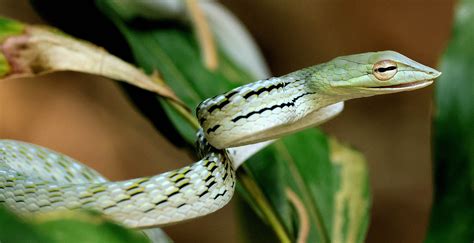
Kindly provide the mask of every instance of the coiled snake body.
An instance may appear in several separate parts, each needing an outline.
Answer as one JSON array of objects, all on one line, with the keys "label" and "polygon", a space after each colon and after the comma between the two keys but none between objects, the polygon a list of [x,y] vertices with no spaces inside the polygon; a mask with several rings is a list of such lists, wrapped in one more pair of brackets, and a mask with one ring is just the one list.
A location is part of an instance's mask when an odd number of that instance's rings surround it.
[{"label": "coiled snake body", "polygon": [[189,166],[154,176],[115,182],[108,181],[94,170],[66,156],[39,146],[11,140],[0,140],[0,202],[16,212],[22,214],[86,208],[97,210],[128,226],[144,228],[172,223],[208,214],[222,207],[231,199],[235,185],[235,170],[238,165],[233,164],[228,148],[265,141],[321,123],[334,116],[342,109],[342,101],[354,98],[412,90],[429,85],[440,73],[395,52],[386,51],[359,54],[335,58],[329,62],[297,71],[281,77],[262,80],[239,87],[226,93],[204,101],[198,107],[196,113],[202,127],[197,134],[197,143],[202,159]]}]

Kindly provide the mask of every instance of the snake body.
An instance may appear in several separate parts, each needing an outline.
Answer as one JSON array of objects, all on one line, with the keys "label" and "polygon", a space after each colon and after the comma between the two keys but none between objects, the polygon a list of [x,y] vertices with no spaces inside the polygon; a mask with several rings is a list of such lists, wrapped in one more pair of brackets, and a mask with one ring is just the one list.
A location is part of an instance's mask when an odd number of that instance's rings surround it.
[{"label": "snake body", "polygon": [[94,209],[130,227],[144,228],[168,224],[201,216],[215,211],[224,206],[232,197],[235,186],[235,169],[229,153],[230,148],[270,140],[321,123],[339,113],[333,107],[349,99],[374,95],[412,90],[429,85],[440,73],[395,52],[386,51],[352,55],[336,58],[326,63],[303,69],[281,77],[262,80],[242,86],[204,101],[198,106],[196,113],[202,128],[197,133],[197,146],[202,159],[188,166],[151,177],[147,177],[115,182],[110,182],[92,169],[66,156],[39,146],[12,140],[0,140],[0,203],[21,214],[40,213],[62,210],[85,209]]}]

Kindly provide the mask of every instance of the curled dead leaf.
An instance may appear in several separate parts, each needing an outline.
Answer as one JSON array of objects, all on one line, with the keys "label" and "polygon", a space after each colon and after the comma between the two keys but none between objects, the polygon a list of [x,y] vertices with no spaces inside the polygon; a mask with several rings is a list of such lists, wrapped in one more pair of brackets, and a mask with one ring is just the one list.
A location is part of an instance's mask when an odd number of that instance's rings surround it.
[{"label": "curled dead leaf", "polygon": [[168,98],[182,105],[183,104],[170,88],[164,82],[156,71],[150,76],[146,75],[143,71],[132,65],[109,53],[104,49],[86,41],[76,39],[50,27],[41,26],[25,25],[25,28],[19,33],[14,33],[8,36],[4,36],[1,41],[0,47],[0,51],[3,56],[0,69],[5,71],[0,72],[0,79],[8,79],[22,77],[32,77],[53,72],[62,71],[72,71],[81,72],[103,76],[108,78],[125,82],[156,93],[161,96]]}]

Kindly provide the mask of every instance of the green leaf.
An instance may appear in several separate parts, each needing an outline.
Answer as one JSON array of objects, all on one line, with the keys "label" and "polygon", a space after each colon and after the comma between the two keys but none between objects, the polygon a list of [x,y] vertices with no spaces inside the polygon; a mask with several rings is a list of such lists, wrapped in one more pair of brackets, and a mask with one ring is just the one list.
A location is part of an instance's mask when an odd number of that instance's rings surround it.
[{"label": "green leaf", "polygon": [[4,243],[23,242],[46,242],[52,239],[49,239],[40,233],[35,227],[24,220],[19,218],[15,215],[4,208],[5,207],[0,206],[0,242]]},{"label": "green leaf", "polygon": [[[24,30],[25,29],[24,25],[16,21],[5,18],[0,17],[0,43],[3,43],[4,40],[9,37],[14,36],[21,34]],[[11,67],[7,59],[3,53],[0,53],[0,77],[2,77],[7,74],[11,71]]]},{"label": "green leaf", "polygon": [[37,219],[38,223],[36,227],[38,230],[56,242],[69,242],[73,243],[88,242],[111,242],[139,242],[149,242],[144,235],[138,232],[134,232],[116,224],[106,220],[99,214],[91,212],[71,212],[69,213],[63,213],[55,215],[41,217]]},{"label": "green leaf", "polygon": [[333,208],[331,235],[332,242],[365,242],[365,236],[369,225],[371,200],[370,185],[366,160],[362,153],[340,143],[334,139],[330,139],[331,160],[331,164],[335,170],[336,185],[332,194],[333,200]]},{"label": "green leaf", "polygon": [[[367,165],[364,157],[358,152],[340,144],[334,139],[329,140],[322,132],[316,129],[311,129],[284,138],[275,144],[277,150],[276,159],[283,161],[282,165],[286,166],[285,171],[287,175],[287,185],[295,191],[303,203],[310,221],[310,231],[308,237],[308,242],[364,242],[369,220],[370,196]],[[260,179],[259,175],[264,174],[265,168],[256,172],[256,177]],[[294,220],[298,220],[299,216],[293,213]],[[285,215],[285,211],[278,210],[281,215]],[[270,182],[263,186],[271,186]],[[296,231],[293,236],[297,238]]]},{"label": "green leaf", "polygon": [[107,220],[102,216],[96,213],[83,211],[79,212],[57,213],[28,218],[21,219],[1,206],[0,209],[0,242],[4,243],[15,242],[83,242],[99,243],[104,242],[116,243],[125,242],[149,242],[143,233],[132,231]]},{"label": "green leaf", "polygon": [[24,31],[25,27],[23,24],[17,21],[5,18],[0,17],[0,42],[3,42],[6,38],[17,35],[21,34]]},{"label": "green leaf", "polygon": [[[367,164],[362,154],[339,143],[334,139],[327,139],[323,133],[316,129],[311,129],[284,138],[280,141],[262,151],[248,161],[245,166],[252,174],[281,223],[292,240],[298,238],[298,231],[301,227],[298,222],[300,217],[295,210],[291,210],[291,206],[285,193],[285,188],[290,188],[295,191],[302,202],[309,219],[310,230],[307,238],[307,242],[364,242],[369,222],[371,199],[369,185]],[[251,239],[262,236],[256,234],[253,228],[246,232],[247,238]],[[263,223],[269,224],[263,212]],[[256,210],[258,215],[262,215],[261,210]],[[255,226],[255,221],[252,222],[255,227],[262,228],[262,226]],[[253,202],[251,207],[255,207]]]},{"label": "green leaf", "polygon": [[442,58],[441,67],[443,74],[436,83],[436,106],[434,121],[434,135],[433,139],[434,159],[434,197],[429,228],[426,242],[471,242],[474,238],[474,68],[474,0],[464,0],[459,2],[456,10],[455,21],[450,42]]}]

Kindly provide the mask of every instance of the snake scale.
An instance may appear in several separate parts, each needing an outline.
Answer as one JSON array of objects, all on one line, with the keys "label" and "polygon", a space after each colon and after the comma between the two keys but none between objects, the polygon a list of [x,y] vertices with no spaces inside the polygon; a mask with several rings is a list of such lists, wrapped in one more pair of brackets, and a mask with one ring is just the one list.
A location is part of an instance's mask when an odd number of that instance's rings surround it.
[{"label": "snake scale", "polygon": [[[96,210],[130,227],[143,228],[164,225],[205,215],[215,211],[224,206],[232,197],[236,183],[235,170],[229,151],[238,146],[252,144],[277,138],[296,131],[319,124],[336,115],[342,108],[342,102],[349,99],[412,90],[424,87],[432,83],[441,73],[393,51],[381,51],[338,57],[328,62],[299,70],[283,76],[257,81],[237,88],[204,101],[197,108],[196,113],[202,128],[197,132],[197,144],[201,159],[193,164],[185,167],[154,176],[114,182],[109,181],[92,169],[66,156],[42,147],[22,142],[10,140],[0,140],[0,203],[20,214],[41,213],[62,210],[82,209],[86,208]],[[339,110],[330,108],[338,105]]]}]

